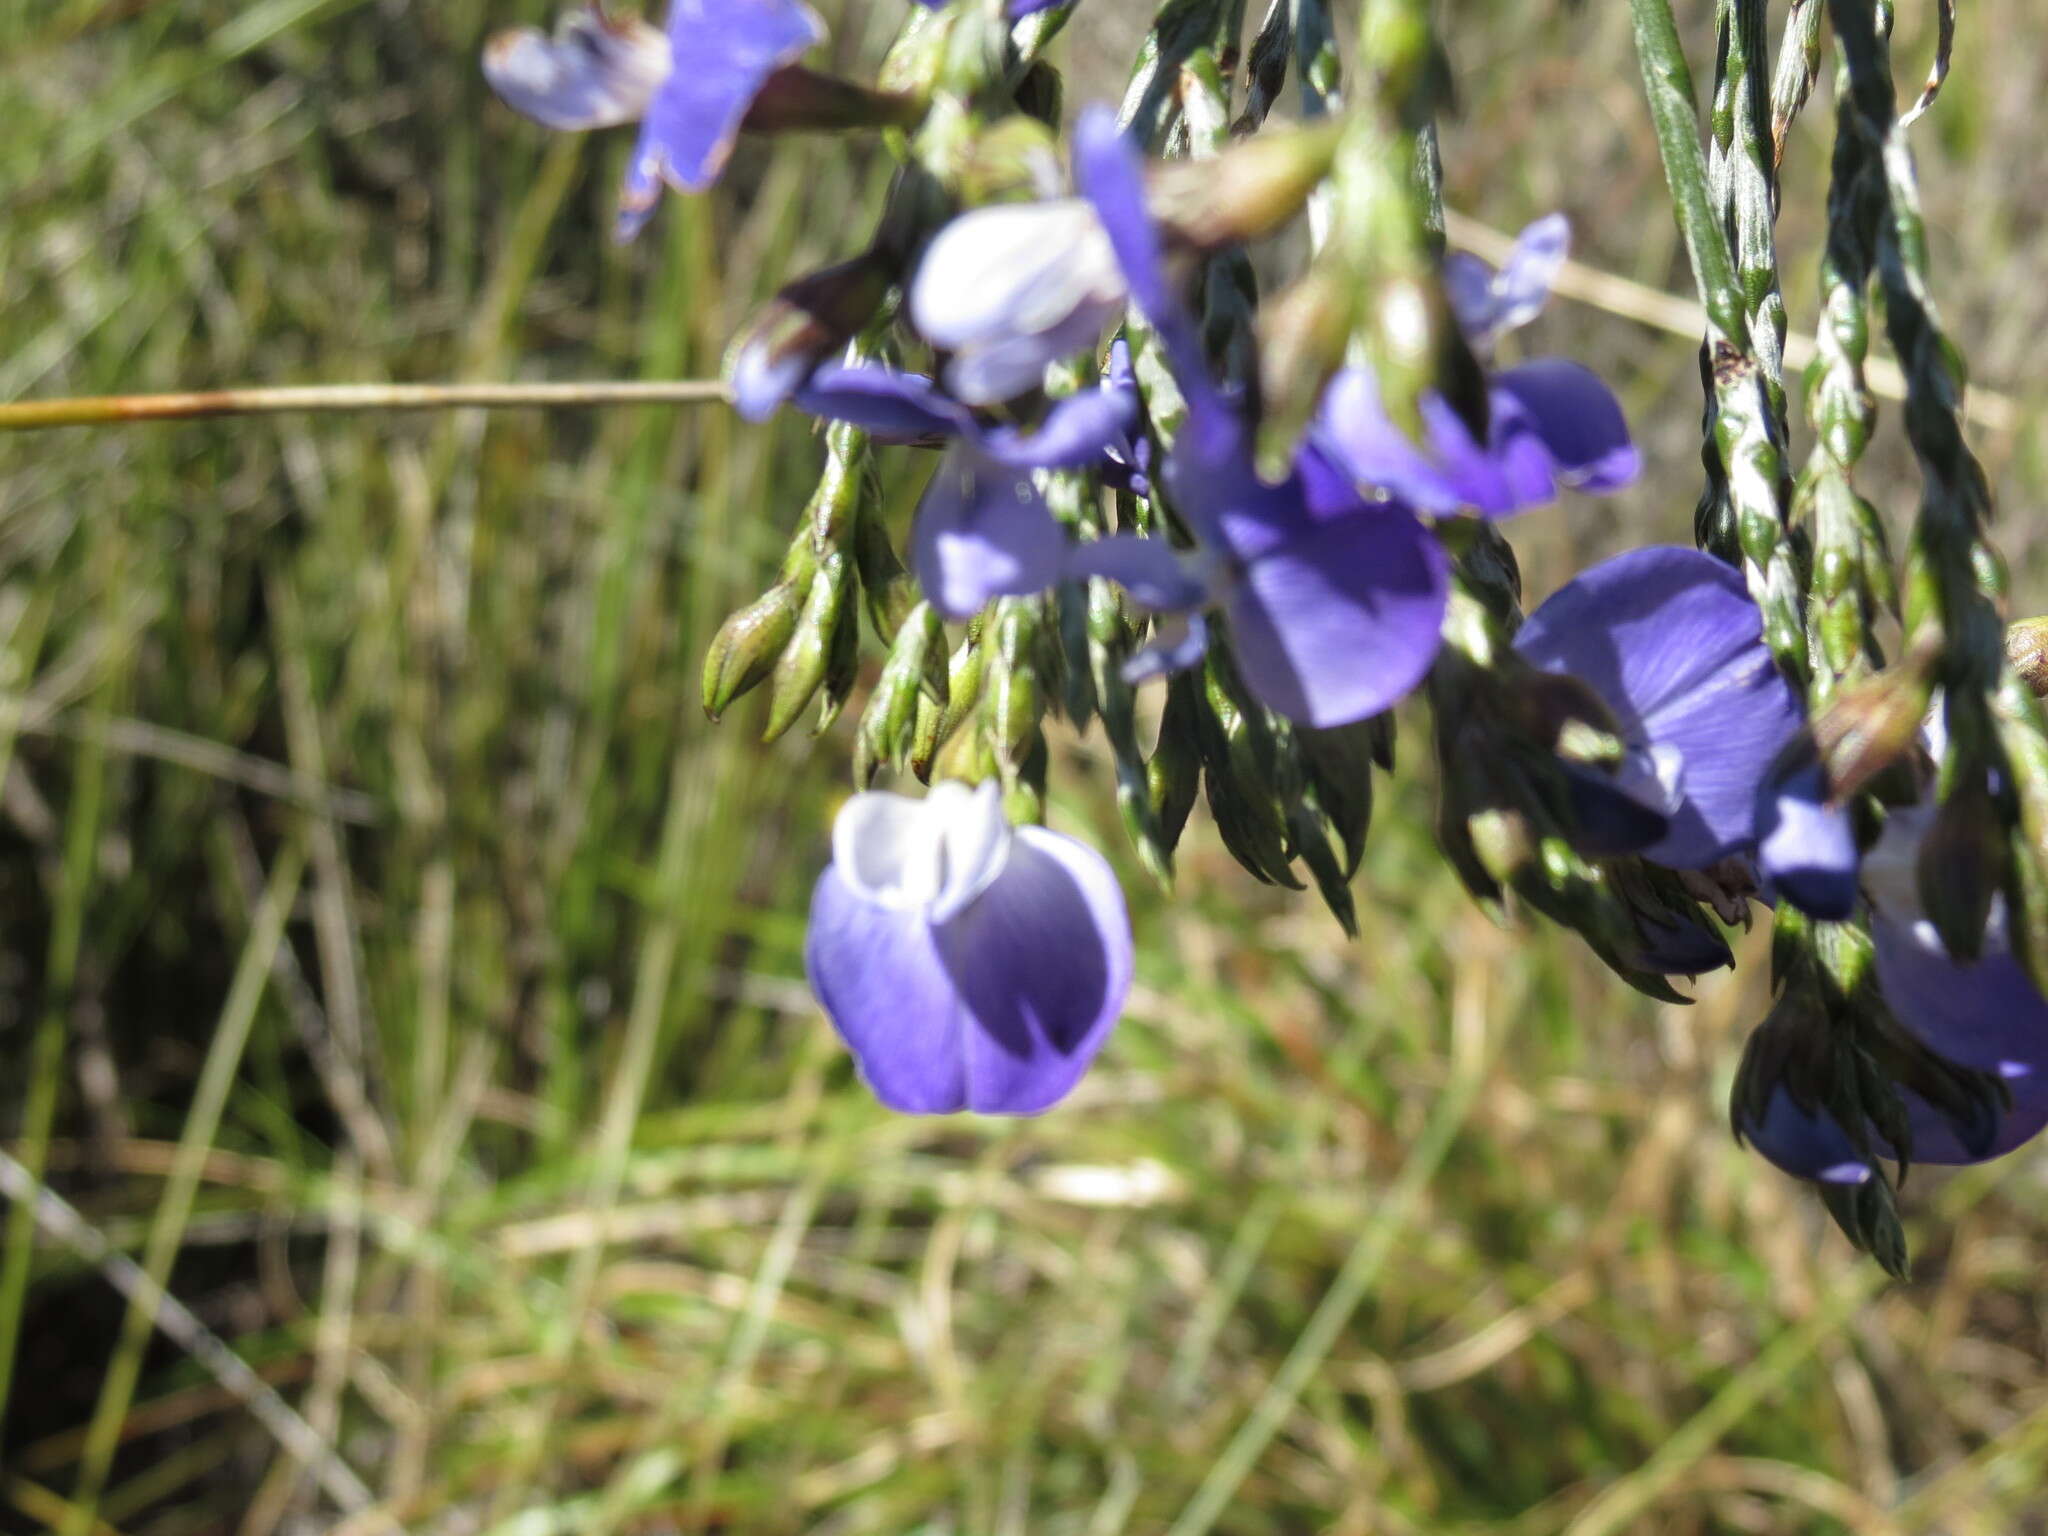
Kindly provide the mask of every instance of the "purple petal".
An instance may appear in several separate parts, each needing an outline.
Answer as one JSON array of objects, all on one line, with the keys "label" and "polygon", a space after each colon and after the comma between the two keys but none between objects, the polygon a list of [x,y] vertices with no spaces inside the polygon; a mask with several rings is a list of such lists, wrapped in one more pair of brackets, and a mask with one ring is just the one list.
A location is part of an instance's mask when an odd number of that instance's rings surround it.
[{"label": "purple petal", "polygon": [[972,428],[972,417],[928,378],[877,366],[850,366],[833,364],[818,368],[808,381],[793,392],[792,399],[802,409],[819,417],[851,423],[886,441],[929,443],[952,437]]},{"label": "purple petal", "polygon": [[567,130],[602,128],[639,120],[670,71],[670,45],[659,31],[634,18],[610,18],[593,9],[580,8],[563,13],[551,37],[530,26],[498,32],[487,41],[482,60],[483,73],[496,93],[514,110],[552,129]]},{"label": "purple petal", "polygon": [[1869,1156],[1858,1148],[1836,1119],[1821,1108],[1803,1108],[1782,1084],[1774,1089],[1760,1121],[1749,1118],[1738,1110],[1735,1130],[1773,1164],[1796,1177],[1821,1182],[1855,1185],[1869,1181],[1875,1171]]},{"label": "purple petal", "polygon": [[907,1113],[947,1113],[967,1104],[967,1040],[972,1026],[924,912],[862,899],[834,865],[825,869],[814,890],[805,945],[806,970],[813,990],[877,1097],[890,1108]]},{"label": "purple petal", "polygon": [[1599,693],[1632,744],[1678,754],[1680,795],[1668,835],[1646,851],[1649,858],[1674,867],[1699,868],[1748,846],[1754,838],[1757,793],[1773,760],[1803,719],[1798,698],[1777,671],[1762,640],[1760,617],[1738,573],[1714,558],[1686,548],[1654,547],[1627,553],[1590,568],[1539,607],[1516,637],[1516,650],[1535,667],[1575,676]]},{"label": "purple petal", "polygon": [[2048,1127],[2048,1074],[2029,1073],[2006,1077],[2005,1086],[2010,1099],[1987,1134],[1965,1133],[1950,1119],[1910,1089],[1901,1089],[1912,1134],[1912,1161],[1956,1167],[1991,1160],[2014,1151]]},{"label": "purple petal", "polygon": [[770,74],[791,62],[826,36],[822,21],[802,0],[674,0],[666,27],[672,54],[672,69],[650,106],[625,180],[616,236],[628,240],[648,218],[664,184],[685,192],[704,191],[722,169],[749,107]]},{"label": "purple petal", "polygon": [[1448,588],[1448,560],[1434,534],[1404,508],[1389,504],[1306,526],[1295,536],[1247,562],[1225,601],[1240,669],[1251,690],[1269,707],[1301,723],[1329,727],[1365,718],[1389,708],[1421,682],[1439,648]]},{"label": "purple petal", "polygon": [[1954,1062],[2010,1078],[2048,1076],[2048,1004],[2011,954],[1987,952],[1976,964],[1962,964],[1947,956],[1931,924],[1874,910],[1872,928],[1878,974],[1886,999],[1900,1024],[1934,1052]]},{"label": "purple petal", "polygon": [[1575,844],[1581,852],[1600,859],[1643,852],[1668,836],[1671,825],[1670,810],[1647,802],[1647,796],[1630,792],[1634,786],[1622,778],[1588,766],[1566,763],[1566,777],[1576,829]]},{"label": "purple petal", "polygon": [[1027,476],[977,458],[970,450],[954,449],[941,462],[917,510],[911,538],[911,565],[925,594],[944,618],[964,620],[997,596],[1034,594],[1059,580],[1068,548],[1065,534]]},{"label": "purple petal", "polygon": [[776,352],[766,339],[754,339],[741,346],[733,358],[730,373],[730,389],[735,410],[745,420],[756,423],[767,419],[796,392],[814,365],[812,358],[800,351]]},{"label": "purple petal", "polygon": [[1116,581],[1126,589],[1139,604],[1156,612],[1173,612],[1193,609],[1210,600],[1209,587],[1185,556],[1160,538],[1118,533],[1074,546],[1068,553],[1065,570],[1070,578],[1100,577]]},{"label": "purple petal", "polygon": [[1133,299],[1155,325],[1179,308],[1166,279],[1162,244],[1145,207],[1142,155],[1117,125],[1114,111],[1100,102],[1083,108],[1072,135],[1075,183],[1093,205],[1115,251]]},{"label": "purple petal", "polygon": [[1844,809],[1828,803],[1824,772],[1818,762],[1810,758],[1790,769],[1768,773],[1756,796],[1757,862],[1767,887],[1813,917],[1834,921],[1847,920],[1855,910],[1858,893],[1859,856],[1852,816]]},{"label": "purple petal", "polygon": [[1612,492],[1633,483],[1641,473],[1641,457],[1631,442],[1621,406],[1609,388],[1588,369],[1564,359],[1542,358],[1499,371],[1492,379],[1493,399],[1505,394],[1520,405],[1552,460],[1559,478],[1566,484],[1588,492]]},{"label": "purple petal", "polygon": [[1490,516],[1505,516],[1555,499],[1560,482],[1595,491],[1613,490],[1634,480],[1641,467],[1616,401],[1596,377],[1576,365],[1556,360],[1542,360],[1503,371],[1489,385],[1490,437],[1483,447],[1448,403],[1433,391],[1417,402],[1427,446],[1417,444],[1387,416],[1374,374],[1363,366],[1344,369],[1331,381],[1318,412],[1315,441],[1361,485],[1382,487],[1422,510],[1446,514],[1468,509]]},{"label": "purple petal", "polygon": [[1184,612],[1163,614],[1155,619],[1152,638],[1126,661],[1121,669],[1122,680],[1134,685],[1154,677],[1183,671],[1199,663],[1206,653],[1209,641],[1209,627],[1205,615],[1197,609]]},{"label": "purple petal", "polygon": [[1143,156],[1117,126],[1114,111],[1098,102],[1083,110],[1074,130],[1073,169],[1077,186],[1093,205],[1114,250],[1133,301],[1153,327],[1192,411],[1214,391],[1195,326],[1168,281],[1162,243],[1145,204]]},{"label": "purple petal", "polygon": [[1562,214],[1556,212],[1530,223],[1521,232],[1504,266],[1497,273],[1477,258],[1458,252],[1446,258],[1444,273],[1446,292],[1462,327],[1477,346],[1486,347],[1505,332],[1530,322],[1544,305],[1569,248],[1570,225]]},{"label": "purple petal", "polygon": [[1627,957],[1632,965],[1654,974],[1668,976],[1697,976],[1712,970],[1734,966],[1734,957],[1726,942],[1716,933],[1697,923],[1669,923],[1643,915],[1636,920],[1641,947]]},{"label": "purple petal", "polygon": [[980,434],[980,450],[989,458],[1015,468],[1069,468],[1089,466],[1101,461],[1110,445],[1123,440],[1138,424],[1139,403],[1134,391],[1111,388],[1082,390],[1055,403],[1038,429],[1027,433],[1013,427],[998,427]]},{"label": "purple petal", "polygon": [[1368,368],[1354,367],[1341,370],[1324,393],[1316,424],[1316,444],[1360,485],[1379,487],[1421,510],[1446,514],[1469,509],[1497,516],[1550,499],[1553,491],[1549,457],[1518,402],[1509,398],[1495,414],[1493,447],[1482,448],[1449,405],[1432,392],[1417,405],[1430,445],[1424,450],[1387,416],[1375,377]]},{"label": "purple petal", "polygon": [[1029,825],[1016,830],[1008,862],[993,884],[963,912],[934,930],[946,968],[972,1023],[963,1040],[966,1107],[982,1113],[1034,1114],[1067,1095],[1103,1045],[1121,1013],[1133,973],[1133,941],[1123,895],[1107,862],[1098,853],[1073,839]]}]

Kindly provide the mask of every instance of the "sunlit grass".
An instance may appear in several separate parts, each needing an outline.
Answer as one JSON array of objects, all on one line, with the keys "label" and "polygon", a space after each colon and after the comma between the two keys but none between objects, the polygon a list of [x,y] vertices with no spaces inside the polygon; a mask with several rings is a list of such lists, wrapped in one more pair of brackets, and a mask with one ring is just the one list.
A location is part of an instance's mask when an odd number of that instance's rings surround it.
[{"label": "sunlit grass", "polygon": [[[1729,1141],[1722,1105],[1742,1035],[1764,1006],[1761,946],[1684,1010],[1647,1003],[1564,940],[1489,924],[1435,860],[1420,717],[1381,796],[1351,944],[1317,905],[1251,884],[1196,820],[1171,895],[1148,887],[1121,843],[1097,739],[1059,738],[1051,814],[1119,860],[1143,941],[1130,1017],[1072,1103],[1029,1123],[898,1120],[866,1097],[801,985],[801,911],[844,771],[847,731],[760,747],[758,699],[709,726],[694,691],[704,641],[776,561],[820,458],[803,421],[746,429],[715,407],[282,419],[0,438],[0,1120],[9,1147],[271,1381],[379,1502],[345,1519],[251,1417],[59,1243],[28,1247],[20,1209],[0,1271],[28,1284],[0,1454],[0,1521],[153,1533],[298,1530],[956,1532],[2011,1532],[2042,1515],[2045,1223],[2039,1158],[1907,1183],[1920,1269],[1898,1287],[1852,1256],[1806,1195]],[[874,147],[816,141],[741,152],[729,189],[668,207],[634,248],[605,241],[621,143],[546,139],[490,103],[472,62],[483,30],[540,9],[264,1],[10,16],[0,141],[0,398],[246,382],[709,376],[739,318],[783,275],[851,250],[889,168]],[[1681,282],[1622,31],[1600,7],[1446,6],[1466,104],[1448,139],[1453,200],[1499,225],[1563,202],[1592,261],[1663,288]],[[1944,294],[1985,379],[2028,399],[2046,256],[2020,213],[2038,176],[2024,7],[1971,16],[1951,101],[1928,123]],[[1543,324],[1619,380],[1656,466],[1636,496],[1531,515],[1514,526],[1534,593],[1624,540],[1687,538],[1698,445],[1692,348],[1608,317],[1563,309]],[[2029,550],[2041,484],[2035,434],[1987,441],[2014,551]],[[1792,311],[1810,323],[1818,128],[1787,181]],[[1102,49],[1075,35],[1073,100],[1114,87]],[[1896,512],[1912,500],[1904,458],[1873,459],[1869,487]],[[840,31],[847,57],[872,57],[893,18],[877,6]]]}]

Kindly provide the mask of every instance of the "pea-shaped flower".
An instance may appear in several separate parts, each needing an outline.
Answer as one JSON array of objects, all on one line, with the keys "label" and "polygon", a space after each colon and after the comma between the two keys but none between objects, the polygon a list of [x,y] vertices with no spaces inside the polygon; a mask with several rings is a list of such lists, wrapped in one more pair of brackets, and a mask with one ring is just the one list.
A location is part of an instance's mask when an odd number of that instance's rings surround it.
[{"label": "pea-shaped flower", "polygon": [[832,860],[815,887],[804,956],[812,987],[876,1096],[888,1107],[910,1113],[1034,1114],[1053,1106],[1073,1088],[1113,1029],[1132,981],[1133,941],[1123,895],[1105,859],[1076,840],[1035,826],[1009,827],[997,785],[941,782],[922,801],[881,791],[854,795],[834,823]]},{"label": "pea-shaped flower", "polygon": [[1010,399],[1040,385],[1050,364],[1092,346],[1123,310],[1127,293],[1116,253],[1091,206],[1080,198],[1000,204],[969,211],[947,224],[927,247],[907,296],[913,325],[930,344],[950,354],[943,381],[958,399],[975,406]]}]

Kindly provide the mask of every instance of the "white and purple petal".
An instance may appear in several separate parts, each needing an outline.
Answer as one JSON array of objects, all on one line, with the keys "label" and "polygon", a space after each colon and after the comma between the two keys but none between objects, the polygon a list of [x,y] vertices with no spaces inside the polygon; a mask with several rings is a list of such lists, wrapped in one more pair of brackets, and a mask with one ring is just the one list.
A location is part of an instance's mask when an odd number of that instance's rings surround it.
[{"label": "white and purple petal", "polygon": [[580,7],[562,14],[551,36],[531,27],[506,29],[487,40],[482,59],[483,72],[495,92],[515,110],[549,128],[572,131],[609,127],[640,120],[671,68],[671,49],[664,34],[636,18],[612,18],[591,7]]},{"label": "white and purple petal", "polygon": [[1048,1108],[1071,1091],[1103,1045],[1121,1013],[1133,975],[1134,949],[1125,899],[1110,867],[1098,853],[1073,839],[1028,825],[1016,830],[1002,874],[971,905],[935,929],[943,959],[973,1026],[966,1043],[966,1107],[982,1113],[1033,1114]]},{"label": "white and purple petal", "polygon": [[922,802],[891,795],[857,795],[834,826],[835,857],[814,888],[805,964],[815,992],[881,1102],[909,1113],[1038,1113],[1068,1094],[1113,1029],[1132,980],[1133,944],[1123,896],[1105,860],[1074,840],[1030,826],[1012,833],[1002,821],[999,790],[942,783]]},{"label": "white and purple petal", "polygon": [[954,354],[946,366],[945,383],[960,400],[979,405],[1009,399],[1041,385],[1047,366],[1093,344],[1124,307],[1125,289],[1116,253],[1089,203],[1068,198],[1028,203],[998,204],[972,210],[947,223],[927,248],[908,293],[912,324],[932,346]]},{"label": "white and purple petal", "polygon": [[617,238],[628,239],[644,224],[665,185],[684,192],[702,191],[717,179],[751,105],[770,75],[825,38],[824,24],[803,0],[673,0],[666,28],[672,59],[670,72],[650,102],[626,177],[616,231]]},{"label": "white and purple petal", "polygon": [[1666,834],[1645,855],[1673,867],[1701,868],[1752,844],[1759,789],[1774,759],[1803,719],[1798,697],[1778,672],[1762,640],[1761,619],[1738,573],[1712,557],[1687,548],[1655,547],[1628,552],[1589,569],[1541,605],[1516,637],[1516,651],[1542,670],[1573,675],[1593,688],[1615,715],[1624,737],[1635,746],[1677,754],[1679,797]]}]

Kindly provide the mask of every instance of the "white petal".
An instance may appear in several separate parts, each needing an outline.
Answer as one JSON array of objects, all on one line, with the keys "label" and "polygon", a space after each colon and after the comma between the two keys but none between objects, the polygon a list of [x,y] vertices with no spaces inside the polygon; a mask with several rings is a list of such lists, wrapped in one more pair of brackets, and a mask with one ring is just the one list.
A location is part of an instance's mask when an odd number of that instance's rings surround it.
[{"label": "white petal", "polygon": [[854,795],[840,811],[833,829],[833,863],[855,894],[893,909],[926,911],[933,921],[942,921],[965,906],[1001,873],[1011,833],[1003,814],[999,787],[991,781],[975,789],[952,781],[940,783],[922,800],[877,790]]},{"label": "white petal", "polygon": [[665,35],[638,19],[611,19],[588,7],[565,12],[551,37],[530,26],[498,32],[486,42],[482,70],[494,90],[514,109],[548,127],[569,130],[609,127],[641,119],[653,95],[670,72],[671,50]]},{"label": "white petal", "polygon": [[951,350],[1054,329],[1083,309],[1114,310],[1126,292],[1113,249],[1088,203],[1075,198],[1049,202],[995,205],[974,210],[950,222],[932,241],[917,271],[910,294],[911,317],[917,329],[932,345]]}]

